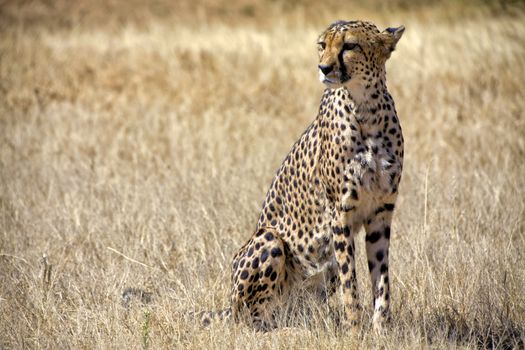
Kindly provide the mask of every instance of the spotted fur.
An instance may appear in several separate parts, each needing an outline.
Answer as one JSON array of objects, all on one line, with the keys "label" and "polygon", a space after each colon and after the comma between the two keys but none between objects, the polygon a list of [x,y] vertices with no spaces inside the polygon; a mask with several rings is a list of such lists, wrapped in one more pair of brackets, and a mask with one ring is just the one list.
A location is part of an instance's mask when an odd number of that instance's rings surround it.
[{"label": "spotted fur", "polygon": [[381,33],[373,23],[358,21],[339,21],[330,25],[318,38],[320,79],[327,87],[322,97],[317,117],[294,145],[278,170],[266,196],[255,233],[235,254],[232,265],[231,307],[218,313],[203,313],[202,320],[206,324],[215,316],[222,318],[231,316],[237,320],[246,313],[256,329],[267,330],[276,326],[273,313],[274,301],[287,295],[298,286],[309,288],[322,299],[332,295],[338,288],[342,289],[345,324],[351,327],[357,323],[360,309],[356,279],[354,238],[362,226],[365,230],[366,251],[373,289],[374,327],[380,330],[384,320],[389,317],[390,294],[389,281],[389,242],[391,235],[391,223],[400,181],[403,161],[403,137],[393,100],[386,87],[385,64],[405,28],[389,28]]}]

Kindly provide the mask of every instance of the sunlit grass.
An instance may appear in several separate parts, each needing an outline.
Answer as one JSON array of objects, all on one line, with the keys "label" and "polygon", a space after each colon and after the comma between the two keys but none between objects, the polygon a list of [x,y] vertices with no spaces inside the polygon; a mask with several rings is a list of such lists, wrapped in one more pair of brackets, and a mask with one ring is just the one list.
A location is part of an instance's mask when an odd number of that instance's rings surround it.
[{"label": "sunlit grass", "polygon": [[[525,16],[517,9],[459,5],[373,8],[354,5],[336,12],[333,2],[324,7],[314,2],[276,2],[263,6],[196,3],[197,12],[184,2],[172,6],[159,1],[149,7],[131,2],[125,7],[92,3],[20,4],[6,2],[0,20],[0,188],[0,348],[43,347],[48,348],[320,348],[523,347],[525,316],[525,166],[525,105],[523,83],[525,76]],[[219,323],[202,330],[184,318],[190,311],[222,308],[228,304],[230,259],[253,231],[264,194],[287,151],[316,114],[323,87],[317,80],[315,38],[329,22],[341,18],[371,19],[381,27],[403,24],[408,28],[387,66],[389,89],[393,95],[405,135],[405,166],[393,228],[391,258],[393,323],[385,336],[377,337],[370,328],[370,290],[362,236],[358,237],[358,277],[362,303],[367,306],[358,335],[339,334],[332,319],[317,305],[304,304],[311,311],[297,316],[293,327],[258,335],[242,324]],[[126,309],[120,296],[129,287],[150,294],[151,301],[135,298]]]}]

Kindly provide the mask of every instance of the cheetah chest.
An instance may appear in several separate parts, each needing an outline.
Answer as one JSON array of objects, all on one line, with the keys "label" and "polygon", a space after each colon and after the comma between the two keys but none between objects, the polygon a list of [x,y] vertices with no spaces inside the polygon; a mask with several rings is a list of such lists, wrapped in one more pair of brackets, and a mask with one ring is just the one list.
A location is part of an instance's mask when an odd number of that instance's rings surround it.
[{"label": "cheetah chest", "polygon": [[[340,151],[339,163],[331,164],[332,168],[337,167],[342,170],[339,177],[329,177],[328,183],[332,182],[331,189],[326,185],[316,191],[319,205],[317,212],[322,213],[322,219],[311,234],[308,254],[304,254],[301,249],[296,257],[296,261],[302,268],[304,277],[311,281],[316,281],[320,275],[326,279],[337,273],[337,264],[335,256],[333,240],[334,228],[338,226],[337,220],[343,210],[348,221],[344,223],[349,226],[356,232],[370,216],[392,196],[397,192],[402,166],[402,160],[399,156],[400,152],[396,147],[387,147],[393,144],[384,138],[363,137],[356,148],[356,143],[350,144],[341,144]],[[325,174],[333,174],[326,170]]]},{"label": "cheetah chest", "polygon": [[392,143],[388,140],[371,137],[362,140],[363,147],[358,147],[356,152],[347,156],[347,164],[343,164],[345,178],[348,183],[346,185],[358,193],[350,191],[348,198],[342,197],[344,204],[348,204],[353,201],[356,207],[371,202],[380,202],[386,197],[397,192],[397,188],[399,183],[402,165],[401,158],[395,154],[400,152],[392,147],[387,147],[386,143]]}]

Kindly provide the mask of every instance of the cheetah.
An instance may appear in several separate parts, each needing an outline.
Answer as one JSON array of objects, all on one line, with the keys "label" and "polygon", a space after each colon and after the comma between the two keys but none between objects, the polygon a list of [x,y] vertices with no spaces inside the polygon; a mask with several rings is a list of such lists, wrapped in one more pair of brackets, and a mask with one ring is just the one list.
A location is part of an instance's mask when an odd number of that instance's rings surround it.
[{"label": "cheetah", "polygon": [[230,308],[217,312],[203,313],[201,320],[206,325],[213,319],[233,317],[236,321],[246,314],[256,330],[269,330],[277,327],[273,314],[276,299],[288,295],[297,286],[308,286],[322,299],[332,296],[337,290],[342,297],[343,326],[352,328],[357,325],[361,308],[358,298],[356,277],[354,236],[364,227],[367,257],[373,291],[373,328],[380,331],[390,317],[389,258],[389,242],[391,234],[391,225],[403,164],[403,137],[393,100],[386,87],[385,64],[403,33],[405,27],[389,28],[381,32],[373,23],[362,21],[338,21],[332,24],[318,37],[319,79],[326,87],[321,99],[318,115],[294,145],[278,170],[267,193],[254,235],[236,252],[232,263]]}]

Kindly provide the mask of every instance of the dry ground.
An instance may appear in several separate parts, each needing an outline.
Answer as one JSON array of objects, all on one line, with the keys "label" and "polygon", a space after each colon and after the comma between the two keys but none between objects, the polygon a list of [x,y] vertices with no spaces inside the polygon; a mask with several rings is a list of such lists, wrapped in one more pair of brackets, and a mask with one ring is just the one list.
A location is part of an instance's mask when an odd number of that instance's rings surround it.
[{"label": "dry ground", "polygon": [[[516,5],[477,2],[453,4],[398,1],[365,5],[332,2],[267,0],[261,3],[220,1],[152,2],[147,5],[134,1],[0,1],[0,348],[329,348],[513,348],[524,348],[525,302],[525,12]],[[262,199],[274,173],[291,145],[314,117],[323,87],[317,80],[315,39],[328,23],[339,18],[372,20],[381,27],[404,24],[408,29],[387,66],[389,83],[404,129],[406,144],[405,168],[393,230],[391,257],[393,312],[395,319],[388,334],[376,338],[370,328],[370,314],[365,314],[359,335],[337,334],[332,321],[315,306],[306,317],[296,316],[296,327],[259,335],[245,326],[219,323],[204,331],[181,317],[186,311],[218,308],[227,305],[230,258],[254,228]],[[358,246],[358,276],[363,303],[368,306],[370,295],[361,235]],[[121,293],[130,286],[151,293],[148,306],[134,301],[127,309],[121,305]]]}]

